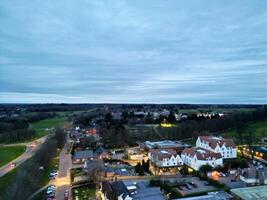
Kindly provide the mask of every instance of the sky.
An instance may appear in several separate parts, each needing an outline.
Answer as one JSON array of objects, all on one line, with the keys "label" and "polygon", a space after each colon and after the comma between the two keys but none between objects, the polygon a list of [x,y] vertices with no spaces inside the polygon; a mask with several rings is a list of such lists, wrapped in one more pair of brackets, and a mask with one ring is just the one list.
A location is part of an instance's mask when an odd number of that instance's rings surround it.
[{"label": "sky", "polygon": [[249,104],[267,104],[267,1],[261,0],[127,0],[31,0],[24,1],[17,0],[0,0],[0,103],[180,103]]}]

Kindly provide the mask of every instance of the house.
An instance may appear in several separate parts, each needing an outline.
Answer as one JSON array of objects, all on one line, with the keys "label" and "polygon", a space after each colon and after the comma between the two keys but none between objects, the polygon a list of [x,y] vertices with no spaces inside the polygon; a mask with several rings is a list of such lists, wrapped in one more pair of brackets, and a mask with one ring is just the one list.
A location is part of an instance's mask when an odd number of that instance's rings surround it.
[{"label": "house", "polygon": [[118,199],[113,191],[113,190],[110,183],[107,181],[103,181],[102,183],[101,181],[100,189],[101,193],[100,194],[101,200],[116,200]]},{"label": "house", "polygon": [[102,183],[101,181],[100,189],[101,193],[100,195],[102,200],[130,200],[134,199],[130,196],[130,194],[127,188],[122,181],[117,181],[113,182],[103,181]]},{"label": "house", "polygon": [[209,136],[199,136],[196,142],[196,146],[216,153],[221,153],[223,159],[236,158],[237,156],[237,148],[232,139],[226,139],[221,137]]},{"label": "house", "polygon": [[95,159],[94,154],[92,150],[87,150],[83,151],[75,151],[72,157],[72,162],[75,164],[81,164],[85,162],[87,160],[93,160]]},{"label": "house", "polygon": [[221,154],[220,153],[216,153],[203,148],[198,147],[195,147],[191,148],[187,148],[182,152],[181,157],[184,163],[190,167],[195,170],[199,170],[200,167],[207,164],[213,167],[220,166],[224,165],[223,164],[223,159]]},{"label": "house", "polygon": [[127,149],[126,151],[129,158],[129,159],[133,160],[137,160],[142,161],[144,159],[145,161],[145,157],[143,153],[142,154],[139,146],[138,146],[136,147],[127,148]]},{"label": "house", "polygon": [[179,169],[177,168],[183,165],[183,162],[180,156],[175,149],[151,149],[148,154],[148,158],[151,164],[150,165],[151,168],[149,169],[155,174],[160,174],[165,172],[169,172],[173,171],[174,172],[176,170],[171,170],[171,168],[174,169]]},{"label": "house", "polygon": [[95,157],[98,159],[109,159],[111,157],[108,152],[109,151],[107,151],[102,147],[98,147],[94,152]]},{"label": "house", "polygon": [[240,176],[240,180],[244,182],[247,186],[262,185],[267,184],[267,168],[262,166],[258,167],[253,166],[255,165],[250,165],[249,168],[242,169]]},{"label": "house", "polygon": [[120,181],[110,182],[106,181],[102,182],[100,187],[101,195],[101,199],[104,200],[151,200],[149,199],[158,200],[164,200],[166,199],[163,193],[161,192],[159,187],[152,187],[148,186],[148,184],[142,181],[134,182],[130,180],[131,181]]}]

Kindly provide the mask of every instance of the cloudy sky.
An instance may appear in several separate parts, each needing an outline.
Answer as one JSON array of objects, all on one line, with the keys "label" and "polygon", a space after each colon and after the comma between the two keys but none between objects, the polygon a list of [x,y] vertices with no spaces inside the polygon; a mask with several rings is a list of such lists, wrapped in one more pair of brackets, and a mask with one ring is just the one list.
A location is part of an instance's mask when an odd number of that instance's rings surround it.
[{"label": "cloudy sky", "polygon": [[25,1],[17,0],[0,0],[0,103],[41,103],[58,102],[77,103],[83,102],[94,103],[104,102],[153,103],[267,103],[267,1],[261,0],[132,0],[125,1],[115,0],[29,0]]}]

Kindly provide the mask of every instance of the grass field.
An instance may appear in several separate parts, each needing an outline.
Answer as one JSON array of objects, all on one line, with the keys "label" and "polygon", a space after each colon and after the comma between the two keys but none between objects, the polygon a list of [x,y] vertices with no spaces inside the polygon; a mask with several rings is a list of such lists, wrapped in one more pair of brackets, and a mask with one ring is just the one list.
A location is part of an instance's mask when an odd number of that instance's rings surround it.
[{"label": "grass field", "polygon": [[4,175],[4,176],[0,178],[0,194],[9,186],[11,182],[14,178],[17,171],[18,169],[19,171],[20,166],[18,166],[18,167],[14,169],[8,173]]},{"label": "grass field", "polygon": [[[265,121],[253,122],[255,123],[250,123],[248,126],[249,129],[253,130],[253,134],[258,141],[263,137],[267,137],[267,120],[263,120]],[[235,138],[239,136],[238,135],[235,130],[231,130],[233,131],[228,131],[223,134],[226,135],[226,136]]]},{"label": "grass field", "polygon": [[62,118],[51,118],[39,121],[31,124],[31,127],[37,131],[37,135],[36,138],[39,138],[44,136],[49,133],[49,131],[45,129],[48,129],[55,128],[66,121],[66,118],[64,117],[60,117]]},{"label": "grass field", "polygon": [[[47,184],[49,181],[49,173],[53,170],[57,170],[59,165],[59,158],[58,156],[60,152],[57,152],[57,154],[52,160],[47,168],[46,167],[42,173],[41,178],[39,184],[40,184],[40,188]],[[0,194],[7,189],[7,188],[12,182],[16,177],[17,172],[19,172],[22,170],[24,163],[23,164],[14,169],[6,174],[2,177],[0,179]],[[43,193],[37,195],[43,197]],[[5,195],[7,195],[6,193]],[[1,198],[1,194],[0,196]]]},{"label": "grass field", "polygon": [[0,167],[1,167],[18,157],[26,150],[26,146],[22,145],[18,145],[16,146],[12,146],[0,147]]}]

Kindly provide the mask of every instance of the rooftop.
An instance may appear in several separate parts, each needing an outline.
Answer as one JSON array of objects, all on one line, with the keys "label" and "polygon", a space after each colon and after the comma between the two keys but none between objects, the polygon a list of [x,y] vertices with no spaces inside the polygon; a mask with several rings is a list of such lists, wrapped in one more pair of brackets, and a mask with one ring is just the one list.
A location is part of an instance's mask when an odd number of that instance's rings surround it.
[{"label": "rooftop", "polygon": [[267,199],[267,184],[266,186],[262,186],[250,187],[244,188],[232,189],[231,192],[233,194],[244,200],[262,200]]},{"label": "rooftop", "polygon": [[211,158],[215,158],[218,159],[222,158],[222,155],[219,153],[215,153],[205,149],[198,147],[193,147],[191,148],[187,148],[183,150],[182,154],[186,154],[188,156],[192,157],[196,156],[198,160],[206,160]]}]

